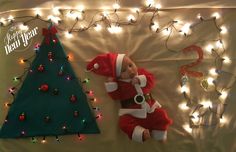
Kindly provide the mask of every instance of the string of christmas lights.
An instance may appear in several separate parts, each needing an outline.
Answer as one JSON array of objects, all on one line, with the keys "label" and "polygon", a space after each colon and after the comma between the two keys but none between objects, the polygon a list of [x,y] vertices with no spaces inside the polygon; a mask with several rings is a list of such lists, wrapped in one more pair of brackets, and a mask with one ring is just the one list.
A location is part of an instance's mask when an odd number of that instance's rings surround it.
[{"label": "string of christmas lights", "polygon": [[[174,31],[182,35],[187,39],[199,25],[205,22],[212,22],[216,28],[219,36],[213,40],[199,40],[194,44],[200,44],[204,42],[210,43],[204,47],[204,52],[215,57],[214,68],[209,69],[209,77],[205,77],[201,80],[200,84],[204,91],[209,92],[209,88],[213,87],[215,92],[219,95],[219,103],[213,103],[209,100],[196,102],[190,97],[189,80],[191,78],[186,75],[181,76],[179,90],[183,95],[185,102],[179,104],[180,109],[185,110],[190,110],[189,123],[182,126],[187,131],[191,132],[193,128],[198,128],[202,126],[215,126],[220,123],[225,123],[226,119],[223,115],[227,104],[225,101],[228,95],[228,92],[235,82],[229,87],[219,89],[217,83],[217,77],[225,73],[231,74],[235,79],[236,76],[232,73],[222,70],[223,65],[232,63],[230,59],[226,54],[226,48],[223,40],[222,35],[227,34],[227,29],[224,25],[220,26],[217,24],[217,20],[220,19],[220,14],[215,11],[210,18],[205,18],[198,13],[197,17],[199,21],[193,24],[183,22],[179,20],[175,20],[171,19],[168,23],[160,27],[158,19],[161,16],[159,12],[163,10],[161,5],[152,0],[147,0],[146,4],[143,8],[121,9],[119,3],[121,2],[117,1],[112,5],[113,9],[100,10],[94,14],[90,21],[86,21],[86,13],[84,6],[80,6],[74,9],[55,7],[52,10],[52,14],[47,16],[47,20],[42,17],[42,12],[44,9],[37,8],[33,9],[35,16],[28,16],[14,17],[10,15],[7,19],[1,18],[0,23],[2,27],[7,27],[12,25],[12,24],[20,22],[20,29],[27,29],[27,24],[35,20],[40,20],[44,22],[50,23],[52,22],[57,25],[57,29],[63,32],[66,38],[73,38],[75,33],[83,32],[94,29],[96,31],[100,31],[105,27],[110,34],[117,34],[121,33],[124,26],[136,26],[140,24],[144,16],[148,13],[152,13],[149,24],[149,29],[156,34],[161,34],[166,35],[165,46],[168,51],[175,53],[179,53],[182,51],[171,49],[169,42]],[[207,112],[216,115],[219,121],[212,124],[204,121],[204,118],[207,114]],[[63,27],[63,16],[75,21],[74,22],[71,27]],[[127,16],[127,21],[122,21],[119,16],[119,12],[126,11],[127,13],[130,9],[132,13]],[[77,26],[79,22],[87,22],[89,26],[80,25],[80,27]],[[23,23],[17,19],[27,19],[25,18],[30,18]],[[100,15],[100,19],[96,20],[94,19]],[[14,87],[9,91],[14,92]],[[96,101],[96,97],[91,99]],[[89,95],[92,92],[88,91]],[[93,108],[97,109],[99,108],[95,107]],[[86,82],[87,80],[81,81]]]}]

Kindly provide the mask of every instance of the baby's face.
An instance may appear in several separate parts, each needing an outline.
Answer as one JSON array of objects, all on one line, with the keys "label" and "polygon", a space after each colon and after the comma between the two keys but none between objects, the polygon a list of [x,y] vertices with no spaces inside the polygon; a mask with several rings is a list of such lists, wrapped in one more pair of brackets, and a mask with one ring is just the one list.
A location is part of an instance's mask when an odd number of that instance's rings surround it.
[{"label": "baby's face", "polygon": [[125,56],[122,63],[122,66],[120,78],[123,79],[131,79],[135,77],[138,73],[137,72],[137,66],[135,64],[129,57]]}]

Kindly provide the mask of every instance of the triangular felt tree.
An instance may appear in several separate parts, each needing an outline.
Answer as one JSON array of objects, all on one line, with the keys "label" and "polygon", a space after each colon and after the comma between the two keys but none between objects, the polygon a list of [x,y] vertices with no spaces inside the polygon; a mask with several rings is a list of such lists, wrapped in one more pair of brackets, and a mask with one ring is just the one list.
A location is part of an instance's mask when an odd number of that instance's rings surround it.
[{"label": "triangular felt tree", "polygon": [[79,134],[77,133],[86,134],[98,133],[100,132],[96,123],[96,119],[91,111],[87,101],[87,97],[70,64],[67,57],[64,52],[63,48],[56,35],[56,28],[52,25],[47,29],[43,29],[44,40],[43,41],[28,73],[10,108],[4,124],[3,125],[0,132],[0,138],[32,137],[39,136],[55,136],[69,134]]}]

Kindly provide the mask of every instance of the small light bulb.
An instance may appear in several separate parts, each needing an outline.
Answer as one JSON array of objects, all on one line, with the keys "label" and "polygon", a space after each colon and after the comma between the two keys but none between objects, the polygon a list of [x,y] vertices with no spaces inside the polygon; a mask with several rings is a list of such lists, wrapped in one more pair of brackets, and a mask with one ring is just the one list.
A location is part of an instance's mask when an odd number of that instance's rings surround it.
[{"label": "small light bulb", "polygon": [[186,34],[188,34],[189,33],[191,24],[190,23],[186,23],[181,29],[181,33]]},{"label": "small light bulb", "polygon": [[156,6],[154,6],[158,9],[161,9],[162,8],[161,4],[156,4]]},{"label": "small light bulb", "polygon": [[217,75],[216,69],[215,68],[211,68],[209,71],[210,74],[214,76]]},{"label": "small light bulb", "polygon": [[108,17],[109,13],[108,11],[103,11],[103,13],[102,13],[104,17]]},{"label": "small light bulb", "polygon": [[140,9],[138,8],[132,8],[131,11],[135,13],[139,13],[140,11]]},{"label": "small light bulb", "polygon": [[221,99],[225,100],[227,98],[228,94],[228,92],[224,91],[222,91],[220,97]]},{"label": "small light bulb", "polygon": [[122,28],[118,26],[112,25],[110,26],[112,27],[108,27],[108,31],[113,34],[114,33],[118,33],[122,32]]},{"label": "small light bulb", "polygon": [[177,106],[182,110],[188,110],[189,108],[187,105],[187,103],[183,103],[185,102],[181,103]]},{"label": "small light bulb", "polygon": [[228,123],[228,119],[224,116],[221,118],[220,119],[220,124],[223,124],[221,125]]},{"label": "small light bulb", "polygon": [[42,16],[42,13],[40,9],[39,8],[35,8],[34,11],[35,15],[40,16]]},{"label": "small light bulb", "polygon": [[76,8],[77,10],[83,12],[85,9],[84,5],[78,5]]},{"label": "small light bulb", "polygon": [[227,32],[227,28],[225,26],[221,26],[220,29],[220,33],[222,34],[226,34]]},{"label": "small light bulb", "polygon": [[73,37],[73,33],[72,35],[71,32],[67,31],[65,33],[66,38],[70,38],[69,39]]},{"label": "small light bulb", "polygon": [[153,23],[155,24],[151,26],[152,31],[156,32],[159,28],[160,28],[158,23],[156,22]]},{"label": "small light bulb", "polygon": [[11,14],[8,18],[9,21],[13,21],[14,19],[14,18]]},{"label": "small light bulb", "polygon": [[119,10],[120,6],[118,3],[114,3],[113,6],[113,8],[117,10],[118,8]]},{"label": "small light bulb", "polygon": [[219,40],[216,42],[216,46],[219,48],[223,48],[223,44],[221,40]]},{"label": "small light bulb", "polygon": [[133,15],[129,15],[127,18],[127,20],[131,22],[131,21],[135,21],[135,17]]},{"label": "small light bulb", "polygon": [[53,7],[52,10],[53,14],[56,15],[60,15],[59,7]]},{"label": "small light bulb", "polygon": [[168,35],[172,32],[171,31],[169,28],[167,28],[162,31],[163,35],[167,36]]},{"label": "small light bulb", "polygon": [[223,62],[226,64],[230,64],[231,62],[230,58],[227,56],[223,56]]},{"label": "small light bulb", "polygon": [[101,31],[102,27],[100,24],[95,24],[97,25],[93,28],[97,31]]},{"label": "small light bulb", "polygon": [[202,18],[201,14],[198,14],[197,17],[198,19],[202,19]]},{"label": "small light bulb", "polygon": [[210,44],[206,46],[206,50],[208,53],[212,53],[212,50],[215,48]]},{"label": "small light bulb", "polygon": [[208,84],[210,85],[214,85],[214,79],[212,77],[208,77],[207,80]]},{"label": "small light bulb", "polygon": [[209,99],[208,101],[203,100],[200,104],[202,104],[204,108],[207,108],[212,107],[212,103]]},{"label": "small light bulb", "polygon": [[188,93],[189,92],[189,88],[188,87],[184,85],[184,87],[183,85],[180,89],[181,93],[185,93],[183,92]]},{"label": "small light bulb", "polygon": [[212,14],[212,17],[216,17],[214,18],[218,19],[220,18],[220,14],[217,12],[216,12]]},{"label": "small light bulb", "polygon": [[189,133],[193,132],[192,131],[192,128],[190,128],[189,124],[184,124],[182,127]]},{"label": "small light bulb", "polygon": [[151,6],[154,4],[154,0],[146,0],[146,6],[150,7]]},{"label": "small light bulb", "polygon": [[30,28],[26,25],[20,24],[19,26],[20,30],[25,31],[26,31]]}]

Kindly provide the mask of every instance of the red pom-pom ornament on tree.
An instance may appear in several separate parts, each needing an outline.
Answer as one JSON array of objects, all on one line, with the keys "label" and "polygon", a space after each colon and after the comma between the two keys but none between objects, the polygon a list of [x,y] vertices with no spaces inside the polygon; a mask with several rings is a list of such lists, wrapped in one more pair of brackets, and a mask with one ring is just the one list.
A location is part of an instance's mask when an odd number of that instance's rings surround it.
[{"label": "red pom-pom ornament on tree", "polygon": [[49,86],[46,84],[42,84],[39,88],[39,90],[43,92],[47,92],[49,90]]},{"label": "red pom-pom ornament on tree", "polygon": [[39,72],[44,72],[45,69],[43,65],[41,64],[40,64],[37,69]]},{"label": "red pom-pom ornament on tree", "polygon": [[77,101],[77,97],[76,96],[72,94],[70,98],[70,100],[73,104],[74,103]]},{"label": "red pom-pom ornament on tree", "polygon": [[24,113],[23,113],[19,115],[19,120],[21,121],[25,121],[26,117]]},{"label": "red pom-pom ornament on tree", "polygon": [[53,61],[53,56],[52,52],[48,52],[48,59],[49,61]]}]

